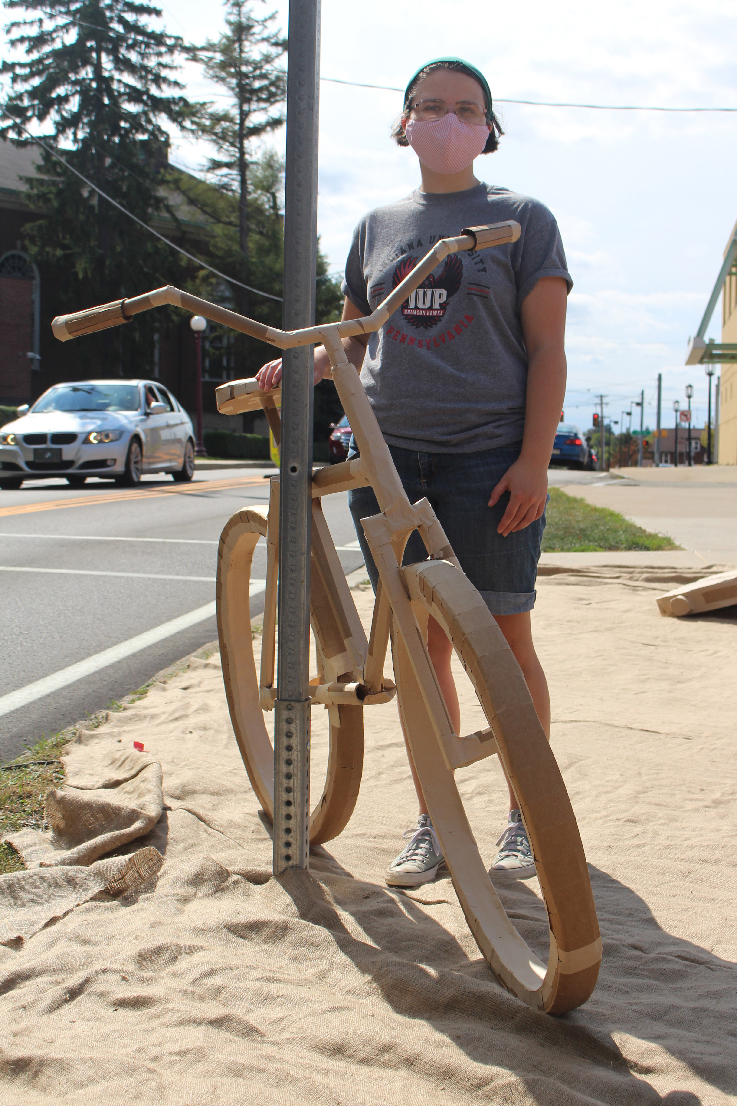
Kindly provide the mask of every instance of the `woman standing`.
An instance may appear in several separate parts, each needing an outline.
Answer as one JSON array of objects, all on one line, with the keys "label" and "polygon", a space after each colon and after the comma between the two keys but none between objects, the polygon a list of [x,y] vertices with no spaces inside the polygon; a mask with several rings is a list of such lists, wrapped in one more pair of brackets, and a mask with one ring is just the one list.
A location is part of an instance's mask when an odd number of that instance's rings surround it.
[{"label": "woman standing", "polygon": [[[551,213],[538,201],[477,180],[473,164],[478,155],[495,152],[501,132],[486,79],[474,66],[457,58],[439,58],[418,69],[406,88],[402,115],[391,135],[400,146],[410,145],[420,160],[421,187],[407,198],[369,213],[357,226],[346,266],[344,320],[368,315],[409,272],[438,239],[460,234],[463,228],[514,219],[522,226],[518,242],[491,250],[450,255],[405,302],[389,324],[372,336],[342,340],[349,360],[356,366],[410,501],[429,500],[464,571],[484,599],[521,667],[542,725],[549,737],[550,707],[546,680],[533,645],[530,619],[547,502],[547,471],[565,392],[566,368],[564,349],[566,297],[572,285],[557,225]],[[443,858],[410,757],[420,810],[417,826],[405,834],[410,841],[389,866],[385,879],[389,885],[414,886],[435,878]],[[510,813],[490,872],[497,877],[528,878],[536,871],[517,801],[510,788]],[[458,699],[450,667],[452,645],[432,618],[428,628],[428,649],[457,734],[461,732]],[[372,489],[363,488],[350,492],[349,503],[372,584],[376,587],[377,573],[359,521],[379,511]],[[281,360],[264,365],[258,375],[262,388],[272,387],[281,377]],[[415,564],[428,556],[417,532],[408,543],[403,562]],[[315,382],[330,374],[329,360],[323,346],[315,350]]]}]

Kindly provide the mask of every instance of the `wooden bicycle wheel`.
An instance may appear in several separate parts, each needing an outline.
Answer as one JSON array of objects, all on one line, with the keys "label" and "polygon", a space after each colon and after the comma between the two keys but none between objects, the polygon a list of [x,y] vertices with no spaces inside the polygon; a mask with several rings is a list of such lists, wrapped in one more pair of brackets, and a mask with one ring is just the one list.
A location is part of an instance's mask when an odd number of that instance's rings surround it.
[{"label": "wooden bicycle wheel", "polygon": [[[218,629],[224,682],[234,732],[254,791],[266,815],[272,821],[274,805],[274,751],[266,724],[261,701],[250,620],[250,589],[253,554],[259,539],[269,537],[268,513],[249,507],[235,513],[223,529],[219,545],[216,593]],[[310,816],[310,842],[315,845],[339,835],[350,818],[359,792],[363,762],[363,707],[359,705],[330,706],[329,749],[325,786]],[[344,640],[340,627],[333,624],[336,598],[333,594],[331,603],[313,603],[312,622],[318,656],[330,656],[330,641]],[[275,612],[277,563],[275,541],[266,586],[266,613]],[[274,617],[265,619],[263,648],[274,654]],[[313,593],[321,594],[322,576],[313,554]]]},{"label": "wooden bicycle wheel", "polygon": [[500,759],[515,792],[529,836],[549,921],[550,953],[547,967],[535,956],[506,915],[474,840],[448,759],[434,735],[432,722],[402,636],[394,633],[394,654],[400,709],[425,797],[458,897],[478,946],[504,987],[533,1007],[558,1015],[584,1003],[596,985],[601,957],[601,940],[585,857],[575,817],[558,766],[538,719],[521,670],[481,597],[462,572],[447,561],[431,561],[403,569],[411,601],[443,626],[474,687],[493,734]]}]

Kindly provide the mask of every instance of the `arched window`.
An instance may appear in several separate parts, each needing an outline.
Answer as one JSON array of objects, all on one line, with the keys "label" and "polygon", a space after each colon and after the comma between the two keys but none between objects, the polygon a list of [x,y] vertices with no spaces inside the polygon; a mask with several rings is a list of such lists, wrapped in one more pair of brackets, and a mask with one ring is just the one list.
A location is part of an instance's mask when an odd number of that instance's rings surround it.
[{"label": "arched window", "polygon": [[34,369],[39,368],[40,356],[40,276],[37,266],[25,252],[18,250],[13,250],[5,253],[0,259],[0,277],[29,281],[33,282],[32,295],[32,350],[28,351]]}]

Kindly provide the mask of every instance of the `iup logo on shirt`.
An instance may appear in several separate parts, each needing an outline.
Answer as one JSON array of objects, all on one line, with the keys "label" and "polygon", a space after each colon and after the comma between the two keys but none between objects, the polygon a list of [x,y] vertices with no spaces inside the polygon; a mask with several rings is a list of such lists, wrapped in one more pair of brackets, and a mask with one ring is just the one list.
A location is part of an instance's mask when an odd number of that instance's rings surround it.
[{"label": "iup logo on shirt", "polygon": [[[405,322],[414,327],[428,329],[443,321],[450,300],[460,289],[463,276],[463,263],[457,255],[451,255],[445,261],[438,275],[430,274],[402,305],[401,312]],[[391,287],[396,288],[416,266],[417,260],[413,257],[404,257],[395,268]]]}]

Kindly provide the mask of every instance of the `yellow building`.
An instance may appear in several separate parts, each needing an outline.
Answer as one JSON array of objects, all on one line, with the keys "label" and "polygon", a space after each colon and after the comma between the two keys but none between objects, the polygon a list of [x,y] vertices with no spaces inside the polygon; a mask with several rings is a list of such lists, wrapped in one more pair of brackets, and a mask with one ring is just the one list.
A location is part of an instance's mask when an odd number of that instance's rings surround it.
[{"label": "yellow building", "polygon": [[[724,260],[695,338],[690,341],[686,364],[707,366],[711,364],[722,369],[718,385],[718,410],[714,411],[717,423],[717,449],[713,460],[722,465],[737,465],[737,223],[724,253]],[[705,341],[704,337],[720,294],[722,294],[722,342]]]},{"label": "yellow building", "polygon": [[[719,394],[718,464],[737,464],[737,362],[722,363]],[[725,278],[723,294],[722,343],[737,346],[737,275],[734,264]],[[737,224],[733,233],[733,240],[737,232]]]}]

